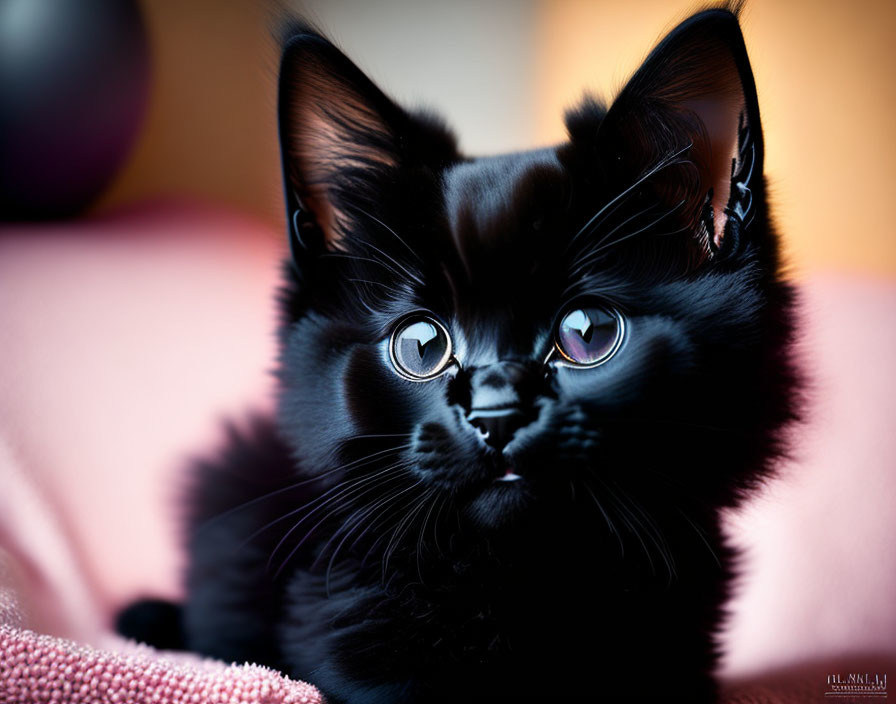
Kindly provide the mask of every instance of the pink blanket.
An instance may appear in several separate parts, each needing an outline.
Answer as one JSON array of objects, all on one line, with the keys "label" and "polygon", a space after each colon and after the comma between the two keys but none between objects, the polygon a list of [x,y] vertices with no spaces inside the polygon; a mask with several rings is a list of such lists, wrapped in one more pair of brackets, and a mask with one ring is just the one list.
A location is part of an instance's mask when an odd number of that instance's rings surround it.
[{"label": "pink blanket", "polygon": [[230,665],[185,654],[164,653],[110,635],[104,636],[105,648],[96,648],[63,638],[39,634],[28,628],[29,619],[18,599],[23,572],[7,554],[0,553],[0,702],[7,704],[35,704],[39,702],[63,702],[67,704],[105,704],[111,702],[170,704],[209,702],[225,702],[233,704],[320,704],[323,700],[315,688],[303,682],[293,681],[273,670],[253,664]]},{"label": "pink blanket", "polygon": [[13,452],[0,437],[0,618],[0,704],[36,704],[43,701],[64,704],[105,704],[125,701],[129,704],[177,704],[198,703],[257,704],[322,704],[323,698],[312,685],[294,681],[273,670],[253,664],[229,664],[182,653],[160,652],[118,637],[103,626],[102,610],[88,585],[67,534],[36,483],[34,475],[15,462]]}]

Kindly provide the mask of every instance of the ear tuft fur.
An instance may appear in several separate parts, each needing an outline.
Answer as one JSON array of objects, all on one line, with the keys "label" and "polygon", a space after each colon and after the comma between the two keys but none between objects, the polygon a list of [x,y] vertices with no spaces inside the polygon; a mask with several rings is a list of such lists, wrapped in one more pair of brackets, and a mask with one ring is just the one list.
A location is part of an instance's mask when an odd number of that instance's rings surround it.
[{"label": "ear tuft fur", "polygon": [[614,166],[616,179],[633,181],[677,153],[683,155],[658,171],[650,180],[654,191],[670,207],[681,206],[682,225],[692,230],[705,247],[707,255],[722,248],[732,213],[743,213],[740,201],[750,185],[735,181],[739,175],[762,178],[762,136],[755,85],[738,19],[743,3],[735,2],[700,12],[678,25],[655,47],[616,98],[602,122],[597,139],[604,162]]},{"label": "ear tuft fur", "polygon": [[288,213],[294,243],[305,246],[309,229],[314,228],[322,235],[323,243],[330,248],[341,248],[345,237],[351,234],[358,208],[373,210],[380,194],[379,189],[396,169],[421,165],[439,168],[458,158],[454,136],[437,117],[427,114],[410,114],[394,103],[353,63],[312,24],[293,19],[283,21],[281,33],[283,45],[279,82],[279,128]]}]

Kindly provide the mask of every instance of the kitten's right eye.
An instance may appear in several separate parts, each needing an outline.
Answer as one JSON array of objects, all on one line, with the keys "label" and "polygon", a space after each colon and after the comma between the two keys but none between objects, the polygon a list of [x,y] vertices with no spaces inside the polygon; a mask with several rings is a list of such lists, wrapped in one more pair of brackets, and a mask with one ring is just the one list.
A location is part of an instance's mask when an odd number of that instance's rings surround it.
[{"label": "kitten's right eye", "polygon": [[408,379],[415,381],[423,381],[432,379],[440,375],[449,365],[453,358],[451,340],[446,328],[431,317],[423,315],[416,315],[405,320],[394,330],[390,340],[390,357],[393,365],[398,373]]},{"label": "kitten's right eye", "polygon": [[582,308],[576,308],[568,311],[561,320],[557,330],[555,348],[566,362],[577,367],[592,367],[600,365],[612,357],[619,348],[624,332],[624,319],[618,312],[593,306]]}]

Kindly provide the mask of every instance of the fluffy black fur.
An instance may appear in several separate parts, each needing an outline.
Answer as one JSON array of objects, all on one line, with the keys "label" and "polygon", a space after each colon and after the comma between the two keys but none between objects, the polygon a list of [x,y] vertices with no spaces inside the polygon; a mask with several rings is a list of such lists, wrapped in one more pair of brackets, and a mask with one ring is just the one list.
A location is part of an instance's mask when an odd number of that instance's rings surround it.
[{"label": "fluffy black fur", "polygon": [[[762,170],[763,147],[756,92],[735,11],[713,8],[687,20],[662,41],[608,109],[590,99],[567,115],[569,141],[555,147],[489,158],[464,157],[438,119],[409,114],[387,98],[327,40],[308,26],[294,25],[284,48],[280,88],[280,126],[292,250],[283,290],[278,412],[232,434],[220,457],[199,467],[190,499],[188,594],[182,617],[186,648],[228,660],[261,662],[320,686],[330,702],[427,702],[534,698],[713,701],[717,633],[734,557],[719,531],[719,509],[735,505],[768,474],[783,450],[782,430],[795,415],[796,374],[791,359],[793,291],[780,276],[776,237],[769,220]],[[552,352],[559,317],[572,307],[594,304],[617,309],[627,320],[623,345],[609,361],[592,369],[564,366]],[[455,360],[444,374],[425,382],[408,381],[392,369],[388,337],[402,317],[420,310],[442,322],[453,338]],[[485,441],[467,416],[488,389],[503,395],[524,420],[498,443]],[[509,466],[522,480],[495,483]]]}]

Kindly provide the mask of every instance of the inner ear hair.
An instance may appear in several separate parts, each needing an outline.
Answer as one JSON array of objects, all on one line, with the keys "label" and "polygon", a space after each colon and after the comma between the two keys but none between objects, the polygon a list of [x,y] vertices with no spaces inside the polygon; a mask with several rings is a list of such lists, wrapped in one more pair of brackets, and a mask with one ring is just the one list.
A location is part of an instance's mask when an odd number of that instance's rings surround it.
[{"label": "inner ear hair", "polygon": [[352,220],[348,199],[362,197],[370,190],[377,174],[398,165],[397,140],[382,111],[393,111],[390,102],[343,54],[325,39],[316,35],[296,37],[286,49],[281,67],[280,98],[281,143],[287,180],[322,232],[328,246],[338,248]]},{"label": "inner ear hair", "polygon": [[727,217],[726,211],[731,194],[732,178],[737,169],[737,163],[740,146],[741,125],[747,120],[745,98],[735,64],[730,56],[722,55],[714,68],[717,80],[709,87],[711,91],[704,95],[683,100],[678,107],[692,115],[693,157],[699,168],[703,187],[708,197],[708,204],[711,208],[711,240],[714,248],[718,249],[723,239]]},{"label": "inner ear hair", "polygon": [[749,153],[761,172],[761,146],[748,152],[744,139],[761,140],[755,88],[736,14],[725,8],[700,12],[671,31],[651,53],[619,94],[602,126],[609,134],[605,141],[617,156],[633,160],[634,175],[647,172],[664,159],[690,145],[685,156],[691,167],[691,175],[683,168],[664,170],[652,181],[661,196],[673,204],[683,200],[687,203],[681,212],[708,251],[717,251],[722,247],[729,219],[736,208],[735,199],[744,195],[733,179],[744,171],[744,156]]}]

